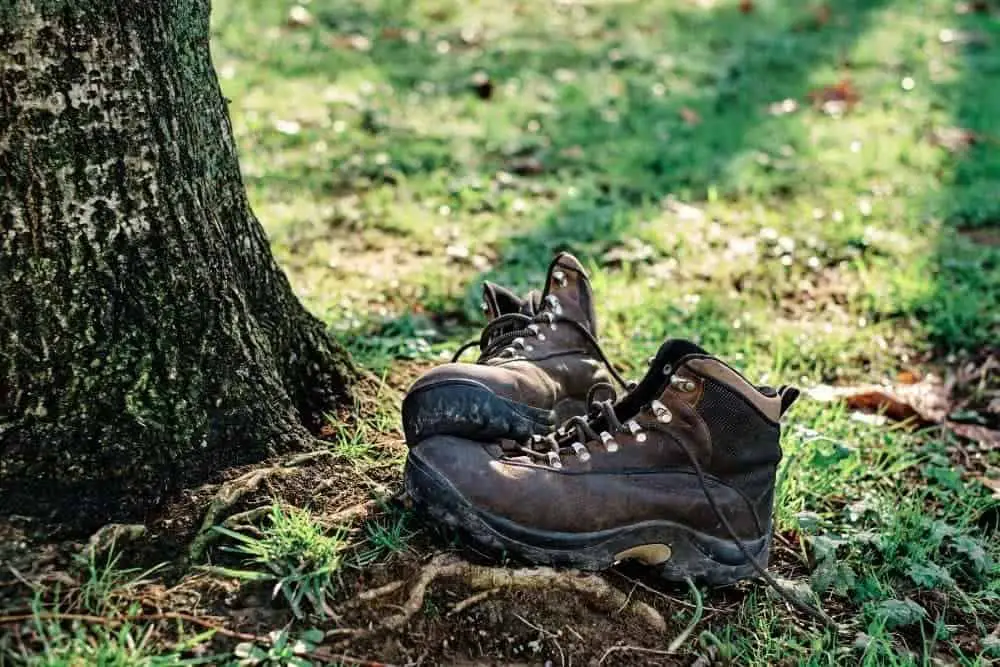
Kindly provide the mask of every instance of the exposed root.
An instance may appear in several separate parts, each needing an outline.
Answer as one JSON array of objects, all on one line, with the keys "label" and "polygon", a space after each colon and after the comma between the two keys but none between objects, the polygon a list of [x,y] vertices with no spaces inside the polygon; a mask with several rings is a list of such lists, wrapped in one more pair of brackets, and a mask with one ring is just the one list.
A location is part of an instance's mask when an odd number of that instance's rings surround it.
[{"label": "exposed root", "polygon": [[272,505],[265,505],[231,515],[220,524],[224,527],[233,530],[237,530],[251,525],[259,519],[270,514],[272,510]]},{"label": "exposed root", "polygon": [[449,616],[460,612],[486,599],[501,589],[493,588],[472,595],[455,604],[448,613]]},{"label": "exposed root", "polygon": [[397,580],[377,588],[361,592],[356,599],[360,601],[370,601],[392,593],[401,588],[405,585],[405,582],[401,580]]},{"label": "exposed root", "polygon": [[[577,593],[588,597],[610,612],[621,610],[634,616],[658,633],[666,633],[667,625],[660,613],[646,603],[631,600],[596,574],[586,574],[573,570],[561,571],[546,567],[512,569],[474,565],[461,560],[450,554],[439,554],[424,567],[411,587],[399,613],[386,617],[373,628],[359,631],[352,639],[362,638],[383,630],[398,630],[408,623],[422,607],[430,584],[439,577],[454,577],[480,593],[458,603],[452,612],[479,602],[489,594],[505,588],[559,590]],[[402,587],[401,582],[394,582],[378,589],[359,595],[358,599],[370,600],[390,593]]]},{"label": "exposed root", "polygon": [[341,524],[365,517],[380,505],[377,500],[368,500],[340,510],[328,516],[324,517],[324,520],[332,524]]},{"label": "exposed root", "polygon": [[118,544],[130,542],[137,540],[147,533],[147,528],[141,524],[125,524],[111,523],[102,527],[90,537],[84,551],[85,557],[92,558],[109,553]]},{"label": "exposed root", "polygon": [[[222,485],[208,506],[200,528],[190,544],[187,555],[189,562],[199,561],[213,536],[212,528],[218,523],[221,515],[240,501],[245,496],[258,490],[261,484],[272,479],[291,476],[298,471],[293,465],[283,465],[253,470]],[[301,456],[294,458],[290,463],[303,460]]]}]

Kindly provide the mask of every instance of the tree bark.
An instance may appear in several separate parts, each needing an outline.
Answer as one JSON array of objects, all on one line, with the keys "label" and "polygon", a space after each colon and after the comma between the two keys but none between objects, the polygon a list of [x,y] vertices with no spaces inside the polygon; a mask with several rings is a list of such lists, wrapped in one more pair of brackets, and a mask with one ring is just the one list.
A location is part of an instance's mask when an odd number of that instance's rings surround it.
[{"label": "tree bark", "polygon": [[256,460],[308,438],[324,413],[348,398],[354,371],[346,354],[294,297],[247,202],[226,107],[210,60],[208,0],[105,0],[93,2],[15,0],[13,7],[0,8],[0,482],[0,508],[13,513],[53,513],[86,529],[108,520],[135,519],[181,485],[198,482],[225,466]]}]

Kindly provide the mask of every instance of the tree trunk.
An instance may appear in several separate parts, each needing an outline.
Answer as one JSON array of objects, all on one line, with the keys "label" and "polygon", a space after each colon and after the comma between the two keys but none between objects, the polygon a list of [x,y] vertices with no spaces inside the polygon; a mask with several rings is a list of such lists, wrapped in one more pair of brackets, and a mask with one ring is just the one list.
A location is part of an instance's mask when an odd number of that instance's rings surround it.
[{"label": "tree trunk", "polygon": [[226,107],[210,61],[208,0],[105,0],[93,2],[15,0],[14,7],[0,8],[0,455],[0,507],[11,513],[50,513],[83,529],[111,520],[135,519],[182,484],[196,483],[226,466],[253,461],[307,438],[324,413],[346,399],[354,372],[346,353],[329,339],[322,325],[302,308],[273,258],[264,233],[248,206]]}]

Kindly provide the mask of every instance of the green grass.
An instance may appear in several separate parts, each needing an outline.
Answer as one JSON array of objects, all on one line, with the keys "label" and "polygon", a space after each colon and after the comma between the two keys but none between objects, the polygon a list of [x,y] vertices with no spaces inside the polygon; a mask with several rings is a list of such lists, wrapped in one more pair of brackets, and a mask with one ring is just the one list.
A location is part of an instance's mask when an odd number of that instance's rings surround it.
[{"label": "green grass", "polygon": [[328,601],[336,586],[336,579],[343,565],[343,553],[348,546],[343,530],[338,527],[332,530],[322,524],[306,510],[293,507],[286,509],[275,503],[271,509],[268,522],[258,537],[218,526],[214,529],[232,539],[236,545],[228,549],[239,555],[251,569],[237,570],[227,568],[226,573],[245,580],[275,582],[271,592],[273,597],[280,596],[286,600],[296,617],[303,617],[310,611],[320,614],[333,615]]},{"label": "green grass", "polygon": [[[762,382],[889,381],[930,355],[960,355],[1000,341],[1000,246],[976,241],[971,232],[997,228],[1000,164],[994,127],[1000,111],[1000,23],[986,13],[957,13],[953,1],[856,0],[830,3],[757,0],[748,14],[734,1],[521,3],[373,0],[346,5],[312,0],[310,25],[288,28],[288,3],[218,3],[214,24],[215,57],[231,107],[252,202],[300,296],[334,328],[362,364],[383,376],[408,360],[440,361],[478,329],[479,281],[490,278],[523,291],[539,286],[554,250],[577,253],[593,273],[604,345],[613,359],[635,376],[667,335],[692,338]],[[785,432],[786,465],[777,505],[777,524],[818,599],[848,624],[855,636],[836,638],[792,625],[770,596],[753,593],[737,618],[709,624],[722,653],[742,663],[771,664],[809,652],[811,664],[920,664],[942,651],[964,664],[983,664],[999,606],[998,547],[978,533],[976,520],[991,501],[955,467],[943,436],[859,422],[841,407],[803,401],[791,412]],[[377,437],[357,432],[337,434],[335,448],[354,461],[379,460]],[[812,103],[812,93],[845,81],[856,101],[847,108]],[[946,147],[933,138],[958,127],[977,137],[971,145]],[[492,97],[481,100],[471,81],[484,72],[492,83]],[[389,524],[368,537],[395,544]],[[789,113],[773,112],[785,100],[794,100]]]}]

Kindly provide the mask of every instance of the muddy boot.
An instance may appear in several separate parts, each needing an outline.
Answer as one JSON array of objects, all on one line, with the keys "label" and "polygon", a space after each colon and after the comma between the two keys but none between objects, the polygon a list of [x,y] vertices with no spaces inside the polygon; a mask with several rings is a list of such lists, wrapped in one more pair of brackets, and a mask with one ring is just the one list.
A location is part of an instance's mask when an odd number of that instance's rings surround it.
[{"label": "muddy boot", "polygon": [[[450,363],[433,369],[417,380],[407,393],[402,411],[406,442],[412,446],[430,436],[449,435],[484,441],[500,438],[522,439],[547,433],[568,417],[586,412],[588,393],[597,384],[605,384],[613,377],[622,382],[599,348],[592,290],[586,273],[576,257],[562,252],[551,263],[543,292],[523,300],[506,289],[487,283],[484,287],[484,302],[490,320],[478,341],[465,345]],[[456,362],[463,351],[477,344],[481,353],[476,363]]]},{"label": "muddy boot", "polygon": [[593,570],[607,568],[622,559],[634,559],[656,566],[667,580],[696,579],[712,585],[725,585],[750,576],[767,566],[777,466],[780,460],[779,419],[799,395],[795,388],[757,388],[732,368],[688,341],[670,340],[661,347],[643,381],[620,401],[596,401],[587,417],[572,417],[550,436],[533,436],[519,442],[472,443],[452,436],[432,437],[410,450],[405,475],[408,493],[437,519],[465,530],[478,543],[519,555],[531,562]]}]

